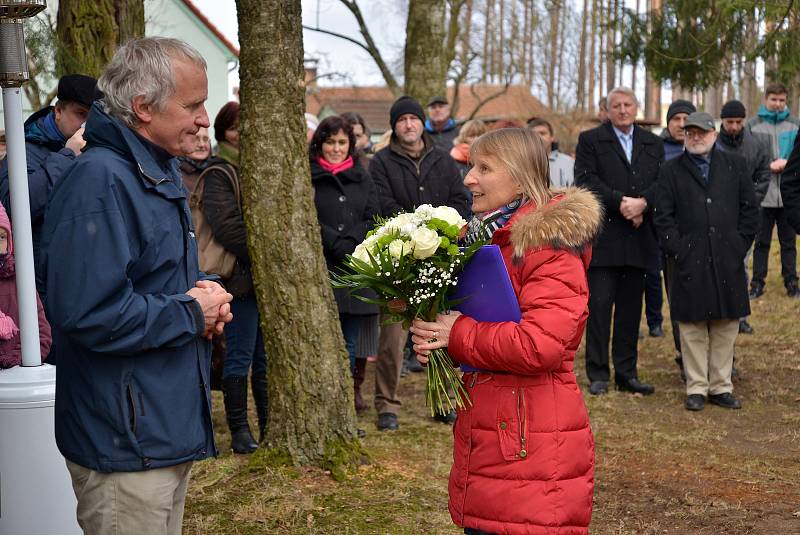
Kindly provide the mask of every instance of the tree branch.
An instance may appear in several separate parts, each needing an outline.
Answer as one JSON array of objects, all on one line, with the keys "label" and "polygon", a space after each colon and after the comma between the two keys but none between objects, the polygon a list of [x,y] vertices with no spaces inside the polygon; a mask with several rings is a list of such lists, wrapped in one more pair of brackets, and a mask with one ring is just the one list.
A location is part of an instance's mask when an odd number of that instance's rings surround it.
[{"label": "tree branch", "polygon": [[379,51],[370,33],[357,2],[357,0],[339,0],[354,16],[359,26],[360,32],[365,41],[365,45],[348,38],[347,39],[358,44],[368,52],[375,62],[379,69],[387,85],[394,95],[399,96],[401,89],[397,81]]}]

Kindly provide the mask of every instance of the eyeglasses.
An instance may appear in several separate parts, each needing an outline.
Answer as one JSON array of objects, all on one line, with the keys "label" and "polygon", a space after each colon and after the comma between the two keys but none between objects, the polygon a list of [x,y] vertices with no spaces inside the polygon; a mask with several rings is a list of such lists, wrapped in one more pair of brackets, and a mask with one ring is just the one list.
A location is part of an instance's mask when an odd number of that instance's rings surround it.
[{"label": "eyeglasses", "polygon": [[707,136],[713,130],[705,131],[698,129],[685,129],[684,132],[686,137],[688,138],[701,139]]}]

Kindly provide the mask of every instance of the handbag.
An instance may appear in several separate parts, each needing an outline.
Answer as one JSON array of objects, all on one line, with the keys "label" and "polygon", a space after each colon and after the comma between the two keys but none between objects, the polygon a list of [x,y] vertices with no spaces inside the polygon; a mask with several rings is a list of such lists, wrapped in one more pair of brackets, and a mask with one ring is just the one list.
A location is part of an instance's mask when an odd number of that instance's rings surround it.
[{"label": "handbag", "polygon": [[206,175],[213,170],[222,172],[230,182],[238,205],[241,212],[241,198],[239,185],[233,170],[229,164],[214,164],[205,169],[199,177],[196,186],[190,196],[189,204],[195,229],[195,233],[197,244],[199,266],[202,272],[219,275],[223,279],[229,278],[233,273],[237,257],[232,253],[226,250],[214,237],[213,232],[203,212],[203,195]]}]

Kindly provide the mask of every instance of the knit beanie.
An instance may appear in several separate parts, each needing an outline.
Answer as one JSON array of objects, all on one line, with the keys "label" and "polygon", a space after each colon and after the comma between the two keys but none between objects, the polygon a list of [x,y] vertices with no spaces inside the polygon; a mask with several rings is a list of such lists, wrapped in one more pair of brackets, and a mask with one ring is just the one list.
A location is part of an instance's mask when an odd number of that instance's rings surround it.
[{"label": "knit beanie", "polygon": [[741,101],[735,100],[730,100],[723,105],[720,116],[722,119],[727,118],[746,118],[746,111],[745,107]]},{"label": "knit beanie", "polygon": [[671,103],[668,109],[666,118],[668,123],[677,113],[685,113],[688,115],[692,113],[696,112],[696,108],[690,101],[679,99]]},{"label": "knit beanie", "polygon": [[400,117],[405,114],[412,114],[416,116],[424,123],[425,121],[425,115],[422,106],[415,100],[411,97],[407,96],[402,96],[394,102],[390,110],[390,122],[392,130],[394,130],[395,124]]}]

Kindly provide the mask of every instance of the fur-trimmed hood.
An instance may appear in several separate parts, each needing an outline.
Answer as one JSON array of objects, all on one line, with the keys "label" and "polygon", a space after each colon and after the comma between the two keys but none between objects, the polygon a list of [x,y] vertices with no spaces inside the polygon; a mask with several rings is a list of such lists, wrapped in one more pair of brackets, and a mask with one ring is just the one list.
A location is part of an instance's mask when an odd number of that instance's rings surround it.
[{"label": "fur-trimmed hood", "polygon": [[566,189],[546,205],[528,211],[520,215],[511,227],[511,242],[514,248],[514,256],[520,258],[528,250],[543,247],[551,247],[555,249],[565,249],[580,250],[594,239],[601,229],[604,212],[601,204],[594,194],[583,188],[571,187]]}]

